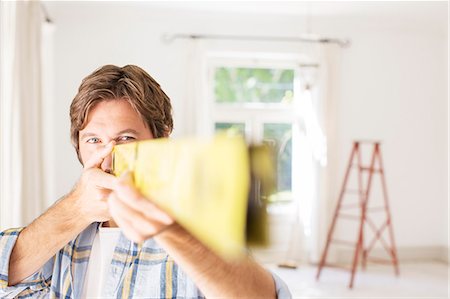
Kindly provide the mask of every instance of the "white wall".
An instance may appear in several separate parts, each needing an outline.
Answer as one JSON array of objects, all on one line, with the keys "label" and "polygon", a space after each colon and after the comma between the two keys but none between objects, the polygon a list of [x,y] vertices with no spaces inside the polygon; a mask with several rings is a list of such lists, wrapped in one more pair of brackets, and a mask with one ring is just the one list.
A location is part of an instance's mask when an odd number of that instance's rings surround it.
[{"label": "white wall", "polygon": [[448,117],[447,86],[447,41],[440,35],[423,32],[417,33],[408,31],[386,30],[378,31],[372,30],[352,34],[355,43],[345,56],[342,65],[342,84],[339,96],[340,103],[339,118],[340,161],[341,177],[350,148],[350,141],[354,138],[383,140],[382,148],[389,192],[393,213],[396,238],[400,246],[447,245],[448,215],[447,188],[448,180],[447,172],[448,134],[447,121]]},{"label": "white wall", "polygon": [[[352,47],[342,50],[339,75],[334,78],[332,94],[339,107],[336,112],[338,152],[330,153],[330,158],[337,159],[337,168],[330,206],[333,207],[348,158],[351,140],[358,138],[383,140],[384,159],[397,243],[399,247],[447,246],[448,229],[447,172],[448,134],[447,69],[447,3],[375,3],[353,4],[364,8],[361,12],[349,10],[344,14],[334,16],[332,11],[314,16],[311,23],[314,32],[332,36],[352,38]],[[180,107],[185,99],[187,60],[186,42],[180,41],[168,45],[161,42],[161,35],[166,32],[269,35],[295,36],[304,32],[306,21],[300,14],[281,14],[229,13],[218,11],[177,10],[173,5],[167,7],[149,3],[142,3],[135,7],[120,3],[91,3],[47,2],[46,6],[57,27],[55,36],[56,96],[54,109],[56,125],[53,129],[56,151],[55,167],[56,194],[62,195],[72,187],[79,174],[80,168],[69,140],[69,106],[83,77],[101,65],[108,63],[120,65],[131,64],[140,65],[159,81],[173,101],[175,117],[175,136],[184,136],[187,123],[193,121],[185,117]],[[393,6],[392,13],[385,6]]]}]

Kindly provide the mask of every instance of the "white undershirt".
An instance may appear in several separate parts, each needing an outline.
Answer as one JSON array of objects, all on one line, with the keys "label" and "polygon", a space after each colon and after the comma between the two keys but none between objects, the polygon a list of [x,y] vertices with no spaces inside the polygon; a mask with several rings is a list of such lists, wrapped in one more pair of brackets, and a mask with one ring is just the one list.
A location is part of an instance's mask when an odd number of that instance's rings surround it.
[{"label": "white undershirt", "polygon": [[82,298],[100,298],[102,287],[105,283],[106,278],[112,259],[113,255],[120,233],[120,228],[100,227],[98,232],[95,237],[92,247],[85,279]]}]

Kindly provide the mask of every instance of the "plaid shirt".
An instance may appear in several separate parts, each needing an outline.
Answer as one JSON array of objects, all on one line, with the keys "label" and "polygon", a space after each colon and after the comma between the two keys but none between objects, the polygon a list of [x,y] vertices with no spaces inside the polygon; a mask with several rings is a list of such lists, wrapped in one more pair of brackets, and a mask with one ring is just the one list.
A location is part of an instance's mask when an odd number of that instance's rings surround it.
[{"label": "plaid shirt", "polygon": [[[102,298],[205,298],[201,292],[192,281],[177,265],[169,255],[152,239],[147,240],[141,245],[131,242],[121,233],[114,251],[113,257],[108,272],[105,286],[102,290]],[[93,223],[73,240],[65,246],[38,271],[17,285],[8,287],[8,279],[9,257],[19,234],[22,229],[11,229],[0,233],[0,298],[80,298],[82,294],[86,272],[92,245],[100,223]],[[273,275],[277,290],[278,298],[291,298],[288,288],[277,276]]]}]

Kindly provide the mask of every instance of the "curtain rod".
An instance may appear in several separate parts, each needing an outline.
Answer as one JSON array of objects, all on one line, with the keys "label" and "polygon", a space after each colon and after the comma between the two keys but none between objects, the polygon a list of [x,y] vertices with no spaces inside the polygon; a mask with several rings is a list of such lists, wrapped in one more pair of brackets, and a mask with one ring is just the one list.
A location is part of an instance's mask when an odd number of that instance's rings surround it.
[{"label": "curtain rod", "polygon": [[306,36],[294,37],[287,37],[265,36],[256,36],[234,35],[223,35],[201,34],[165,34],[161,37],[165,42],[170,43],[178,39],[204,39],[227,40],[232,40],[255,41],[265,41],[288,42],[296,42],[315,43],[332,44],[336,44],[343,48],[349,47],[351,43],[349,39],[323,38]]},{"label": "curtain rod", "polygon": [[49,16],[45,6],[43,2],[40,2],[42,12],[44,16],[46,24],[47,23],[52,24],[53,22],[51,18]]}]

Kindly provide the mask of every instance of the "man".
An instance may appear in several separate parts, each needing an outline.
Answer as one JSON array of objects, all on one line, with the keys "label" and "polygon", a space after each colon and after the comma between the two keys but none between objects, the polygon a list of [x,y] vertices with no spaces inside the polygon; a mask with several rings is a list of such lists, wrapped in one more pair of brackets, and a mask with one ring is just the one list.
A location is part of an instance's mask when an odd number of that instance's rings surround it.
[{"label": "man", "polygon": [[71,139],[83,168],[81,176],[73,190],[57,202],[47,211],[25,228],[13,229],[0,233],[0,297],[113,298],[203,298],[261,298],[290,297],[289,291],[282,281],[265,270],[249,258],[234,262],[225,261],[209,250],[180,226],[167,214],[141,195],[129,182],[129,177],[115,178],[111,173],[111,152],[114,145],[137,140],[165,137],[171,133],[173,127],[170,101],[157,82],[139,67],[130,65],[123,67],[108,65],[99,69],[84,79],[70,107],[71,127]]}]

